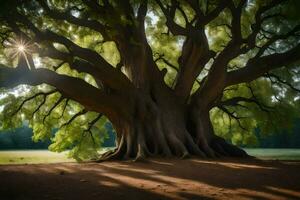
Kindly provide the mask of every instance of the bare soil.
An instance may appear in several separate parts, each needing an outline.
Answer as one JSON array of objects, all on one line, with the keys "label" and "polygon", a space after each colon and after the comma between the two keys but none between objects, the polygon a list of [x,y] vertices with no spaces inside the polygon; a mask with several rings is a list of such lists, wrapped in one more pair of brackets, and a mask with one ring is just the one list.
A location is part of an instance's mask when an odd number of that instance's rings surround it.
[{"label": "bare soil", "polygon": [[98,200],[114,200],[118,199],[127,200],[148,200],[171,199],[191,200],[198,199],[242,199],[260,199],[264,200],[269,199],[300,199],[300,161],[272,161],[224,159],[220,160],[209,160],[189,159],[185,160],[156,159],[145,162],[127,162],[77,163],[42,164],[20,165],[4,165],[0,166],[0,200]]}]

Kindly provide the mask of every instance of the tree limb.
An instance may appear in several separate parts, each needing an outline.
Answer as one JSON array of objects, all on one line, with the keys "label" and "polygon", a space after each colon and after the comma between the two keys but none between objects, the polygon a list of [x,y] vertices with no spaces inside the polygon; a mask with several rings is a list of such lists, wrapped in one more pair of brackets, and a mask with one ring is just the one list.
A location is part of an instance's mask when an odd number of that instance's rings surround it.
[{"label": "tree limb", "polygon": [[[44,83],[48,84],[52,86],[56,87],[59,92],[66,97],[74,100],[80,103],[85,106],[87,110],[102,112],[108,115],[112,113],[114,107],[116,99],[111,97],[100,90],[96,88],[84,81],[84,80],[59,74],[56,73],[47,69],[24,70],[24,68],[10,68],[0,64],[0,87],[14,87],[21,84],[38,85]],[[117,104],[121,104],[119,102]]]},{"label": "tree limb", "polygon": [[300,44],[297,45],[297,46],[283,53],[277,53],[261,57],[254,60],[250,60],[246,65],[246,66],[237,70],[234,70],[228,73],[226,81],[226,86],[233,85],[246,82],[249,82],[254,80],[268,72],[272,70],[292,64],[300,60]]}]

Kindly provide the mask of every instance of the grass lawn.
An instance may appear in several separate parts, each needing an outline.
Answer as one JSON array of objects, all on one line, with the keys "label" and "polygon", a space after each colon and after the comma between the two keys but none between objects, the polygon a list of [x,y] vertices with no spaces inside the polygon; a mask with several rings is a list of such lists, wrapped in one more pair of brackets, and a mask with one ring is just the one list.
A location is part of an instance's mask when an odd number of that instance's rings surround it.
[{"label": "grass lawn", "polygon": [[[0,151],[0,165],[11,164],[29,164],[50,163],[55,163],[72,162],[76,162],[76,160],[71,158],[68,158],[68,152],[58,153],[53,152],[46,150],[2,150],[4,151]],[[112,148],[102,148],[102,149],[99,153],[105,152]]]},{"label": "grass lawn", "polygon": [[[8,151],[0,151],[0,165],[7,164],[27,164],[50,163],[74,162],[75,160],[67,157],[67,152],[61,153],[57,153],[51,152],[47,150],[10,150]],[[282,160],[300,160],[300,149],[271,149],[249,148],[245,148],[248,154],[257,157],[261,159]]]},{"label": "grass lawn", "polygon": [[24,164],[49,163],[73,162],[76,161],[73,159],[67,158],[67,153],[57,153],[51,152],[47,150],[10,150],[8,151],[0,151],[0,164]]},{"label": "grass lawn", "polygon": [[245,148],[244,150],[250,155],[257,157],[261,159],[280,160],[300,160],[300,149],[282,149],[276,148],[278,149],[268,148]]}]

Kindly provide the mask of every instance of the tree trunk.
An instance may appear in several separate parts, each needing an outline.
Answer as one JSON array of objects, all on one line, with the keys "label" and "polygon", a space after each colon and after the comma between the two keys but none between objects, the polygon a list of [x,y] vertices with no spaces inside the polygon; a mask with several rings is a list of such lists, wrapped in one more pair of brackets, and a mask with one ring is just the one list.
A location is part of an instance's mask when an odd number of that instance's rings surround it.
[{"label": "tree trunk", "polygon": [[191,156],[198,156],[204,158],[210,158],[224,156],[233,156],[246,157],[247,155],[244,151],[235,146],[228,143],[223,139],[215,135],[210,121],[208,109],[201,109],[188,105],[183,105],[178,102],[175,95],[174,96],[166,90],[161,88],[153,87],[149,93],[142,91],[136,91],[134,98],[134,105],[130,117],[125,118],[120,116],[111,120],[117,133],[117,148],[102,155],[101,160],[112,159],[129,159],[138,160],[156,156],[167,157],[173,157],[185,158]]}]

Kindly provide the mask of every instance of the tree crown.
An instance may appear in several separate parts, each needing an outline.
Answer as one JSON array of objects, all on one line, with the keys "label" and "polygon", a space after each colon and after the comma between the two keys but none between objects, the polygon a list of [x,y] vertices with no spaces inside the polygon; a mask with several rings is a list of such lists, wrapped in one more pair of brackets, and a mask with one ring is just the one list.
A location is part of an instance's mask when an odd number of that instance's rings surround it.
[{"label": "tree crown", "polygon": [[[121,107],[126,107],[134,90],[146,90],[149,86],[148,82],[159,82],[172,91],[180,103],[188,105],[192,102],[200,102],[209,108],[214,127],[220,135],[238,144],[255,142],[253,128],[259,127],[264,132],[268,133],[279,127],[289,128],[298,113],[299,101],[300,21],[298,10],[299,2],[295,0],[249,0],[207,0],[203,1],[191,0],[142,0],[138,1],[96,0],[81,1],[55,0],[44,1],[40,0],[2,0],[0,15],[0,37],[2,41],[0,51],[0,84],[3,88],[0,95],[1,129],[15,128],[27,122],[34,132],[33,140],[52,139],[51,150],[58,151],[72,148],[71,152],[78,160],[94,156],[107,134],[104,124],[108,122],[106,117],[111,118],[118,114],[126,116],[127,111]],[[50,131],[54,129],[59,129],[54,138]],[[119,93],[123,95],[128,92],[127,98],[118,98]],[[151,59],[142,56],[150,52]],[[152,73],[156,79],[147,75]]]}]

